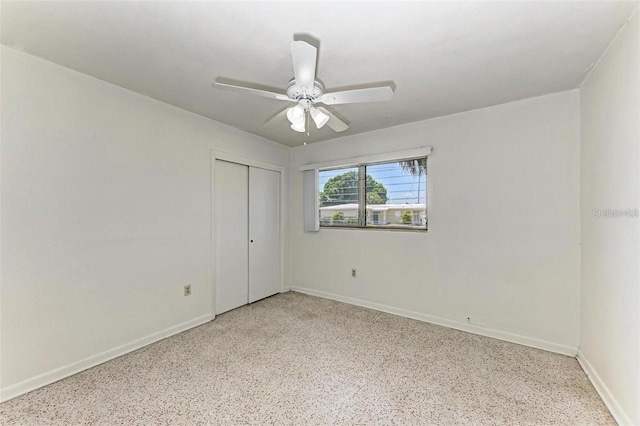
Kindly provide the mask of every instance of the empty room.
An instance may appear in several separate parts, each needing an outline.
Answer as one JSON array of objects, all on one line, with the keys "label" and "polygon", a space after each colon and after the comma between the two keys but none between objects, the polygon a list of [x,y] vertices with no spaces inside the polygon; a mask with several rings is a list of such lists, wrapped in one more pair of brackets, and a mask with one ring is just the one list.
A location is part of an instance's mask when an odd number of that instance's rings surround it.
[{"label": "empty room", "polygon": [[271,2],[110,1],[0,1],[0,425],[603,425],[640,426],[640,14],[638,1],[384,2],[312,1]]}]

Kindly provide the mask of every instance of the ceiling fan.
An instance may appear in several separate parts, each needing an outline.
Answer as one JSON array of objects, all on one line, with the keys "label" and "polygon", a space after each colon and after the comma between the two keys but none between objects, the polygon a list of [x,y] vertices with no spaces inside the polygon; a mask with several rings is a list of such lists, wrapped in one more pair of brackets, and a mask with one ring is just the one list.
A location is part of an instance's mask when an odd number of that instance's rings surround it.
[{"label": "ceiling fan", "polygon": [[291,49],[294,74],[294,78],[289,81],[285,93],[280,93],[270,90],[264,90],[238,84],[223,78],[217,78],[212,86],[216,88],[296,103],[294,107],[289,107],[272,118],[266,124],[286,114],[292,129],[298,132],[309,134],[310,121],[313,120],[318,129],[326,125],[337,132],[345,131],[349,126],[334,114],[318,104],[331,105],[367,102],[388,101],[393,97],[393,89],[389,84],[385,85],[326,93],[323,84],[316,79],[317,48],[304,41],[291,41]]}]

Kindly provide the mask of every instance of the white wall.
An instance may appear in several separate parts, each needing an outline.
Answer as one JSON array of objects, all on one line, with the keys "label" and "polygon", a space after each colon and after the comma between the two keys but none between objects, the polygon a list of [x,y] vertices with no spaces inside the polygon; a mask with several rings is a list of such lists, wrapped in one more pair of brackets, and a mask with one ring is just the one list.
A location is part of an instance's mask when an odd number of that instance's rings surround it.
[{"label": "white wall", "polygon": [[[214,148],[289,168],[289,149],[285,147],[20,52],[2,46],[2,144],[1,148],[2,218],[0,367],[2,395],[5,399],[152,340],[208,320],[211,312],[210,229],[210,149]],[[183,284],[192,284],[192,296],[183,297]]]},{"label": "white wall", "polygon": [[[292,285],[295,289],[357,303],[570,354],[576,354],[579,338],[579,92],[575,90],[320,143],[294,149],[292,165],[291,253]],[[302,215],[302,173],[297,172],[299,165],[349,157],[417,147],[432,145],[435,151],[428,159],[428,195],[429,231],[412,233],[375,230],[322,229],[317,233],[303,233]],[[350,278],[351,268],[358,268],[358,278]]]},{"label": "white wall", "polygon": [[637,14],[620,34],[582,87],[581,94],[581,203],[582,229],[581,273],[582,279],[580,360],[619,423],[640,425],[640,255],[639,250],[640,218],[593,218],[592,209],[640,209],[639,163],[640,159],[640,82],[639,43],[640,35],[639,18]]}]

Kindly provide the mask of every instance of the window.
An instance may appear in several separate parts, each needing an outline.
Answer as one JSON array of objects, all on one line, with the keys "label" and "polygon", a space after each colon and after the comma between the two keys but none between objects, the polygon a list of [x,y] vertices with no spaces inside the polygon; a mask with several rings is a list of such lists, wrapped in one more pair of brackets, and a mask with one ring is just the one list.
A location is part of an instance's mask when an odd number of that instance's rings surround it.
[{"label": "window", "polygon": [[319,207],[319,221],[321,227],[344,227],[427,230],[426,177],[427,157],[421,157],[399,161],[359,165],[354,167],[331,169],[320,169],[318,173]]}]

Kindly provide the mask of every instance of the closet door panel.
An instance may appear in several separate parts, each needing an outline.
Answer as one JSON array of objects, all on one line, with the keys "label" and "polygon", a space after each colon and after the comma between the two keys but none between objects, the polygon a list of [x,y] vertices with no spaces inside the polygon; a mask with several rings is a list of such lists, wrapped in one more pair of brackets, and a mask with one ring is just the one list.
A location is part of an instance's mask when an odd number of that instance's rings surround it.
[{"label": "closet door panel", "polygon": [[280,265],[280,173],[269,170],[251,167],[249,173],[249,304],[265,297],[278,293],[281,288]]},{"label": "closet door panel", "polygon": [[219,314],[247,304],[249,299],[249,258],[248,235],[249,211],[249,166],[216,160],[214,170],[215,198],[214,202],[215,218],[214,228],[215,232],[215,313]]}]

